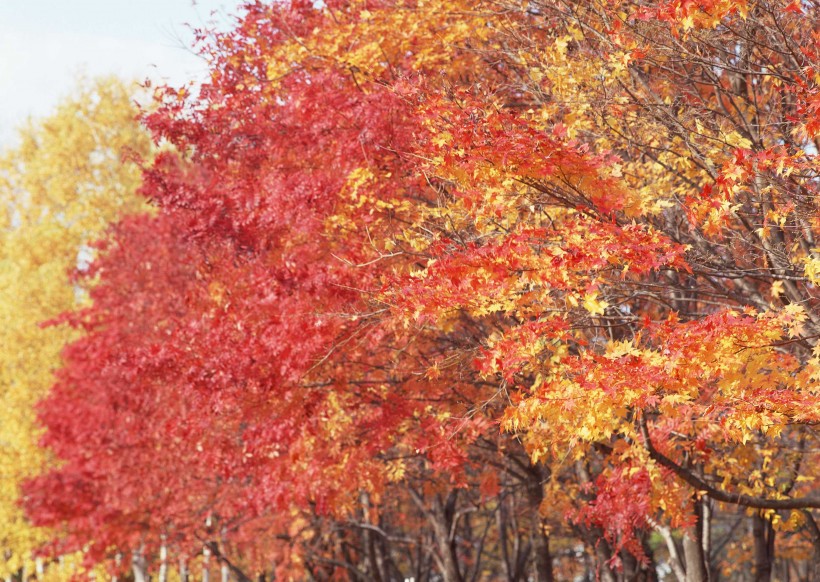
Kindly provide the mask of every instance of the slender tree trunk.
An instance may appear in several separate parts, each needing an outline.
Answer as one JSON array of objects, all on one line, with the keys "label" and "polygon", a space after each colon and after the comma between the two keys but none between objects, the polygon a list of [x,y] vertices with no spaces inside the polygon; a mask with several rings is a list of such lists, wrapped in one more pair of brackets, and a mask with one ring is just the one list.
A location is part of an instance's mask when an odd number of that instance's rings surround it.
[{"label": "slender tree trunk", "polygon": [[163,537],[163,542],[160,548],[160,565],[158,575],[158,582],[167,582],[168,578],[167,551],[167,547],[164,542],[164,535]]},{"label": "slender tree trunk", "polygon": [[180,582],[189,582],[187,563],[186,559],[183,557],[179,557],[179,563],[178,567]]},{"label": "slender tree trunk", "polygon": [[424,562],[426,558],[424,551],[424,540],[421,536],[417,538],[416,547],[416,567],[414,571],[415,577],[414,575],[415,580],[421,581],[423,578],[423,570]]},{"label": "slender tree trunk", "polygon": [[703,504],[704,500],[694,499],[695,516],[696,520],[695,525],[686,529],[683,541],[684,559],[686,575],[686,582],[708,582],[707,560],[704,554],[703,534],[704,530],[704,519]]},{"label": "slender tree trunk", "polygon": [[446,501],[442,501],[441,495],[435,495],[432,508],[428,507],[419,493],[413,487],[408,487],[408,491],[417,507],[423,513],[433,529],[433,542],[436,547],[436,551],[432,552],[432,557],[435,561],[445,582],[463,582],[458,563],[455,543],[451,535],[456,517],[456,503],[458,495],[458,490],[451,490],[447,497]]},{"label": "slender tree trunk", "polygon": [[754,543],[754,582],[771,582],[774,557],[774,547],[775,533],[770,521],[764,518],[759,511],[752,516],[752,531]]},{"label": "slender tree trunk", "polygon": [[704,563],[706,567],[707,580],[712,580],[713,576],[712,559],[712,528],[713,502],[710,498],[703,497],[701,506],[703,521],[702,542],[704,557]]},{"label": "slender tree trunk", "polygon": [[462,577],[459,568],[454,541],[450,535],[455,517],[456,505],[458,491],[451,491],[443,503],[438,495],[434,503],[434,528],[443,568],[442,574],[445,582],[462,582]]},{"label": "slender tree trunk", "polygon": [[210,576],[209,565],[211,552],[209,548],[205,546],[202,552],[202,582],[210,582]]},{"label": "slender tree trunk", "polygon": [[506,500],[501,498],[496,509],[496,521],[498,533],[498,543],[501,553],[501,564],[507,581],[510,582],[514,580],[514,569],[510,561],[508,545],[508,532],[506,516]]},{"label": "slender tree trunk", "polygon": [[[368,571],[370,576],[374,582],[383,582],[381,562],[377,553],[375,537],[375,532],[366,528],[362,528],[362,533],[365,550],[367,554]],[[360,496],[363,512],[363,522],[369,525],[373,525],[371,517],[371,505],[369,496],[366,492],[362,492]]]},{"label": "slender tree trunk", "polygon": [[147,564],[142,550],[132,552],[132,567],[134,582],[148,582],[149,580],[147,569]]},{"label": "slender tree trunk", "polygon": [[669,559],[668,564],[672,571],[677,582],[685,582],[686,577],[684,569],[684,565],[681,561],[677,545],[669,528],[661,525],[651,520],[650,523],[655,531],[659,533],[664,540],[669,554]]},{"label": "slender tree trunk", "polygon": [[544,499],[543,484],[549,477],[549,469],[540,465],[530,466],[528,473],[527,492],[530,512],[531,532],[533,543],[534,561],[536,577],[536,582],[554,582],[552,561],[546,525],[541,515],[540,507]]}]

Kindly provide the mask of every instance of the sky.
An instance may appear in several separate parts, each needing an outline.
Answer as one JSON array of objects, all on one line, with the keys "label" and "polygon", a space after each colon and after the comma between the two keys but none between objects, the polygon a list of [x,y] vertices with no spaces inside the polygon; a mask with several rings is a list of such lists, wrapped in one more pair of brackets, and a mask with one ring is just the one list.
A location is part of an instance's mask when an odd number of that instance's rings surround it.
[{"label": "sky", "polygon": [[204,78],[206,67],[204,60],[191,52],[192,35],[185,23],[201,28],[211,21],[224,28],[237,11],[238,0],[0,0],[0,147],[13,144],[15,128],[30,116],[41,117],[51,112],[61,98],[70,94],[79,75],[90,77],[109,74],[140,81],[149,78],[155,83],[167,82],[172,85],[181,85],[190,80]]}]

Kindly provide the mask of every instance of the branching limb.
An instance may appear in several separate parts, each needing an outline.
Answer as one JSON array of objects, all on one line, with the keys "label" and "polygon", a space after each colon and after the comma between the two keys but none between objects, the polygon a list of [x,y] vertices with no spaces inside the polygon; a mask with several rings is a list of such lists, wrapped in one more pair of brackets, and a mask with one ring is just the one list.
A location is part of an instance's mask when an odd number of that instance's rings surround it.
[{"label": "branching limb", "polygon": [[713,486],[687,469],[679,465],[655,449],[651,441],[645,418],[641,415],[639,424],[645,447],[653,460],[659,464],[671,470],[680,478],[698,491],[702,491],[717,501],[748,507],[763,509],[786,510],[794,509],[801,510],[809,508],[820,508],[820,497],[810,497],[779,499],[771,499],[724,491]]}]

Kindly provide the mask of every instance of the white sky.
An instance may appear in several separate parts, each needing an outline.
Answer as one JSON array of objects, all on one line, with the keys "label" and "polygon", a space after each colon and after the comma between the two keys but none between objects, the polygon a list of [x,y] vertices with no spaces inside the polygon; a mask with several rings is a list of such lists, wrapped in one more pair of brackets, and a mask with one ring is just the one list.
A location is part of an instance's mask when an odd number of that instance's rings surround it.
[{"label": "white sky", "polygon": [[238,0],[0,0],[0,148],[13,142],[14,129],[29,116],[39,117],[48,114],[62,97],[70,93],[79,74],[91,77],[106,74],[115,74],[125,79],[145,80],[181,85],[188,81],[203,78],[206,69],[204,61],[189,50],[193,38],[186,24],[199,28],[216,19],[223,27],[237,11]]}]

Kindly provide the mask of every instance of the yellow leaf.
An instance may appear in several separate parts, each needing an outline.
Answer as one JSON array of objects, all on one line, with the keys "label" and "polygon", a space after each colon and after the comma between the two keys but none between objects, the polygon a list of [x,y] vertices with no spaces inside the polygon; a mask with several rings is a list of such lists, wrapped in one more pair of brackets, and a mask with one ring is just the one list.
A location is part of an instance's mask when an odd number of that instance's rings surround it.
[{"label": "yellow leaf", "polygon": [[746,138],[742,137],[738,132],[733,131],[728,134],[725,137],[726,142],[730,145],[734,147],[745,149],[750,149],[753,145],[751,141]]},{"label": "yellow leaf", "polygon": [[587,311],[593,315],[603,315],[609,304],[605,301],[599,300],[597,291],[585,295],[584,297],[583,306]]},{"label": "yellow leaf", "polygon": [[784,289],[783,286],[783,282],[778,280],[772,283],[770,290],[771,297],[776,301],[782,294]]}]

